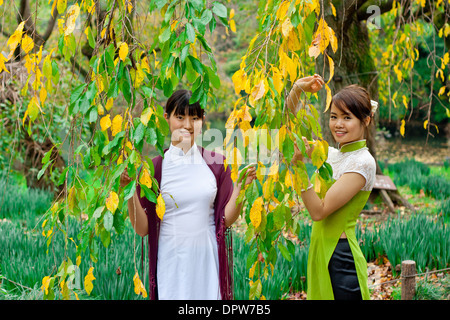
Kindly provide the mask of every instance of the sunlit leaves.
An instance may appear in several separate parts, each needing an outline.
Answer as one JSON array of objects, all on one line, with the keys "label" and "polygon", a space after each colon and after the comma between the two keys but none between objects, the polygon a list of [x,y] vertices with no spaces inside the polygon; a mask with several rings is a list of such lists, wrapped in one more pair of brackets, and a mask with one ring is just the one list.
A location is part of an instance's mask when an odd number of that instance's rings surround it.
[{"label": "sunlit leaves", "polygon": [[102,131],[106,131],[107,129],[111,127],[112,122],[109,114],[105,115],[100,121],[100,124]]},{"label": "sunlit leaves", "polygon": [[129,52],[128,45],[126,42],[123,42],[119,47],[119,56],[122,61],[125,61],[125,59],[128,55],[128,50]]},{"label": "sunlit leaves", "polygon": [[80,11],[79,5],[76,2],[74,5],[70,6],[68,10],[67,9],[66,20],[64,30],[64,35],[67,36],[73,33],[75,26],[76,19],[78,18]]},{"label": "sunlit leaves", "polygon": [[96,279],[93,274],[94,267],[90,267],[87,274],[84,279],[84,287],[89,296],[92,291],[93,289],[93,281]]},{"label": "sunlit leaves", "polygon": [[26,34],[25,34],[22,39],[21,42],[21,46],[25,53],[29,53],[34,47],[34,44],[33,39]]},{"label": "sunlit leaves", "polygon": [[10,37],[7,42],[7,46],[9,46],[10,52],[7,58],[8,61],[11,57],[12,57],[17,46],[20,42],[22,38],[23,31],[25,22],[21,22],[17,27],[13,34]]},{"label": "sunlit leaves", "polygon": [[118,133],[122,131],[122,125],[123,119],[121,115],[116,115],[113,119],[111,125],[111,130],[112,136],[116,136],[117,134]]},{"label": "sunlit leaves", "polygon": [[261,214],[262,216],[263,204],[263,199],[262,197],[258,197],[253,203],[253,204],[250,210],[250,218],[251,222],[255,228],[259,228],[258,227],[260,224],[262,219]]},{"label": "sunlit leaves", "polygon": [[142,293],[143,298],[146,298],[147,296],[147,292],[141,280],[140,280],[138,272],[136,272],[133,278],[134,286],[134,290],[137,295],[141,295]]},{"label": "sunlit leaves", "polygon": [[106,200],[106,206],[109,211],[113,213],[116,211],[119,203],[119,199],[117,193],[116,193],[113,191],[112,190]]},{"label": "sunlit leaves", "polygon": [[160,220],[163,220],[163,217],[165,213],[166,208],[165,207],[165,202],[162,196],[162,194],[159,194],[158,198],[157,196],[156,211],[157,215]]}]

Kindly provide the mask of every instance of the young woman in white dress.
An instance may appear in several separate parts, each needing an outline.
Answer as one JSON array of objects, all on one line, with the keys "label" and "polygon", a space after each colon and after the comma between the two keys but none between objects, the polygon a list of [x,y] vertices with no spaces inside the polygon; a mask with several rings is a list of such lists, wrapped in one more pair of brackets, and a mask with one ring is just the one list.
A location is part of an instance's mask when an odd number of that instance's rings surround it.
[{"label": "young woman in white dress", "polygon": [[[165,212],[161,222],[155,215],[155,206],[146,199],[139,197],[140,187],[128,203],[129,216],[136,233],[143,237],[147,235],[149,239],[150,279],[149,299],[167,300],[184,299],[190,300],[207,299],[233,299],[232,264],[232,248],[225,238],[226,231],[237,219],[242,209],[242,204],[235,205],[241,188],[240,184],[233,185],[229,168],[225,169],[223,163],[224,157],[197,146],[195,139],[200,134],[205,117],[204,111],[198,103],[189,104],[191,90],[177,90],[167,101],[164,117],[168,122],[171,134],[171,145],[165,152],[164,156],[153,159],[155,170],[155,178],[159,183],[159,188],[165,203]],[[250,166],[245,184],[250,183],[256,176],[256,169]],[[125,171],[121,178],[121,187],[126,186],[131,180]]]}]

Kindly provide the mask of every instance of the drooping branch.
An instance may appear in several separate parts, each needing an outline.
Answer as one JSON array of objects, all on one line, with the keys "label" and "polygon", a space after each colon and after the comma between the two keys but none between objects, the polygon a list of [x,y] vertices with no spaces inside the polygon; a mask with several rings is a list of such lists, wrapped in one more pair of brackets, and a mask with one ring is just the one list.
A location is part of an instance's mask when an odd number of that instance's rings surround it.
[{"label": "drooping branch", "polygon": [[38,31],[32,17],[30,7],[29,0],[21,0],[20,5],[18,17],[18,23],[25,21],[24,31],[31,37],[34,37],[34,41],[37,46],[44,44],[48,40],[52,33],[55,25],[58,14],[56,5],[51,15],[48,20],[46,29],[42,35]]}]

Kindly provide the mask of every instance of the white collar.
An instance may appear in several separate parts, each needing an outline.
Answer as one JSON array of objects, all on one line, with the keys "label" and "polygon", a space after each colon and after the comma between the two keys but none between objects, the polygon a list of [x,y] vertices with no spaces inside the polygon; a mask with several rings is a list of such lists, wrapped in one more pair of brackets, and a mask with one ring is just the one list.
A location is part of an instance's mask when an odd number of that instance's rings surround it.
[{"label": "white collar", "polygon": [[184,152],[182,148],[176,146],[171,143],[168,151],[173,155],[180,157],[185,157],[193,155],[198,148],[195,142],[194,143],[190,149],[185,153]]}]

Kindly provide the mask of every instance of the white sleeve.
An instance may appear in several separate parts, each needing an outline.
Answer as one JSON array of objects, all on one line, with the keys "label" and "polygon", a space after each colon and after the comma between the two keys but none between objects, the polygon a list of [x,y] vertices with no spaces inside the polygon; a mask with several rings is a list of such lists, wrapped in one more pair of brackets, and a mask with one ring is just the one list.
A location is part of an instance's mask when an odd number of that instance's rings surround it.
[{"label": "white sleeve", "polygon": [[353,172],[361,174],[365,178],[366,182],[362,190],[365,191],[371,191],[375,182],[376,164],[374,158],[368,153],[357,158],[349,165],[347,170],[345,170],[345,173]]}]

